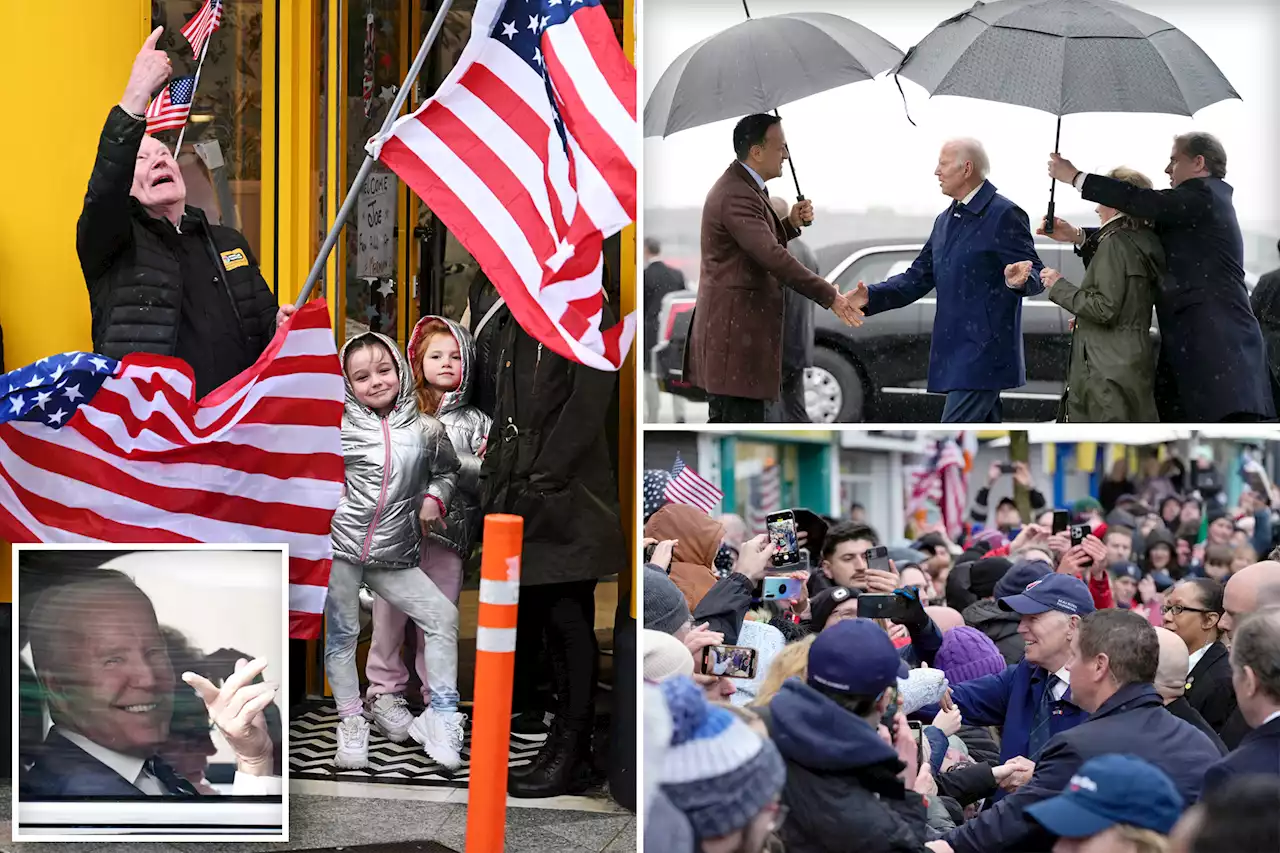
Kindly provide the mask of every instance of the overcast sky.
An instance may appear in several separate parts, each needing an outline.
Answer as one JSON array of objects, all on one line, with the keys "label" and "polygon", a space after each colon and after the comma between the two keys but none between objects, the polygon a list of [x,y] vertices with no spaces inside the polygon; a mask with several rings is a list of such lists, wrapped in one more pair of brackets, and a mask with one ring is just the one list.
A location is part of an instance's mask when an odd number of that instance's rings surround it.
[{"label": "overcast sky", "polygon": [[[952,136],[976,136],[984,142],[992,162],[991,182],[1035,218],[1043,215],[1048,199],[1047,154],[1052,151],[1056,117],[1029,108],[954,97],[930,98],[921,86],[900,78],[914,127],[908,123],[900,94],[890,75],[854,84],[799,100],[780,109],[801,185],[816,206],[846,210],[889,207],[908,214],[936,214],[944,204],[933,173],[941,143]],[[1243,97],[1207,106],[1193,118],[1151,114],[1080,114],[1063,117],[1061,152],[1085,171],[1106,171],[1122,163],[1146,173],[1159,189],[1169,186],[1164,171],[1174,134],[1194,129],[1212,132],[1222,140],[1228,153],[1228,182],[1234,186],[1236,207],[1243,222],[1280,233],[1280,174],[1274,149],[1280,136],[1280,64],[1275,47],[1280,28],[1280,4],[1270,0],[1131,0],[1130,6],[1170,21],[1199,44]],[[709,186],[731,160],[732,119],[644,141],[644,207],[649,208],[700,206]],[[646,98],[670,63],[691,45],[744,19],[741,0],[644,0],[641,81]],[[790,11],[824,11],[843,15],[873,30],[905,52],[944,19],[971,6],[966,0],[749,0],[755,18]],[[1067,185],[1058,184],[1058,215],[1088,225],[1094,208]],[[772,192],[792,200],[795,193],[789,175],[769,183]]]}]

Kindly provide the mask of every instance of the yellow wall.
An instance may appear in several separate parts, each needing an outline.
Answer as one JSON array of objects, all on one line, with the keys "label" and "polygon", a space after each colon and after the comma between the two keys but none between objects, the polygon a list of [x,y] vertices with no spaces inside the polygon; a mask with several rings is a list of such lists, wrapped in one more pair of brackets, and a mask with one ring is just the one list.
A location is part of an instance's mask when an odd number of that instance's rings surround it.
[{"label": "yellow wall", "polygon": [[[6,369],[17,368],[54,352],[91,349],[90,315],[86,288],[75,250],[75,229],[103,122],[110,107],[120,100],[136,53],[149,31],[150,4],[145,0],[107,0],[91,3],[1,1],[0,8],[0,72],[0,114],[9,117],[9,130],[0,134],[0,166],[7,203],[0,205],[0,323],[3,327]],[[0,542],[0,601],[10,601],[11,548]],[[75,58],[73,63],[54,61],[57,56]]]},{"label": "yellow wall", "polygon": [[75,251],[75,229],[103,122],[111,106],[118,102],[126,84],[133,59],[148,32],[150,5],[146,0],[103,0],[99,2],[24,2],[0,1],[0,76],[0,114],[7,117],[8,130],[0,134],[0,158],[6,202],[0,206],[0,322],[3,326],[6,368],[20,367],[54,352],[91,348],[90,317],[86,288]]}]

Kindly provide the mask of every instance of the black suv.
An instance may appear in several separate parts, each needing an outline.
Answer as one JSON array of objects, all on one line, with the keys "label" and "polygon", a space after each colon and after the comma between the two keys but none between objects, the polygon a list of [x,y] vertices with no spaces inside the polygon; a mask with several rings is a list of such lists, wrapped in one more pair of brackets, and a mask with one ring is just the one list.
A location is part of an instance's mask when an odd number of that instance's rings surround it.
[{"label": "black suv", "polygon": [[[931,295],[903,308],[876,315],[860,328],[848,328],[829,312],[816,308],[814,365],[806,375],[806,406],[814,423],[869,422],[939,422],[946,397],[926,392],[931,337],[937,300]],[[1041,295],[1023,301],[1022,323],[1027,385],[1003,393],[1005,421],[1050,421],[1055,418],[1067,371],[1070,347],[1069,314]],[[817,253],[824,276],[846,293],[862,281],[872,285],[907,269],[925,244],[923,237],[899,240],[863,240],[827,247]],[[667,295],[662,308],[659,340],[650,349],[650,367],[663,390],[699,401],[705,395],[682,380],[682,360],[696,295],[693,290]],[[1076,284],[1083,280],[1084,267],[1069,245],[1037,241],[1036,250],[1042,261]]]}]

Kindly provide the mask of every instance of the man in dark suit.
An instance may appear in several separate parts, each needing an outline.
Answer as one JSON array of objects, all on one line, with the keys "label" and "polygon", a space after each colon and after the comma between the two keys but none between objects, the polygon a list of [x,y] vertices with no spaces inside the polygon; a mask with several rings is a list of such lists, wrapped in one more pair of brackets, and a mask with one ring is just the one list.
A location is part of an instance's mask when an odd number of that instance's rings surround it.
[{"label": "man in dark suit", "polygon": [[1182,581],[1168,592],[1162,609],[1164,627],[1178,635],[1186,645],[1189,655],[1188,670],[1185,677],[1185,699],[1209,724],[1215,731],[1221,733],[1236,707],[1227,650],[1220,640],[1221,631],[1219,621],[1223,612],[1223,584],[1211,578],[1195,578]]},{"label": "man in dark suit", "polygon": [[[1267,349],[1273,397],[1273,401],[1280,398],[1280,269],[1274,269],[1262,275],[1250,296],[1250,305],[1259,323]],[[1276,249],[1280,252],[1280,241]]]},{"label": "man in dark suit", "polygon": [[[1275,417],[1265,347],[1258,322],[1250,307],[1243,266],[1243,240],[1232,200],[1233,188],[1225,182],[1227,160],[1223,145],[1209,133],[1188,133],[1175,138],[1166,172],[1171,178],[1171,190],[1145,189],[1100,175],[1084,173],[1058,154],[1050,154],[1049,173],[1053,178],[1076,187],[1085,199],[1154,222],[1166,255],[1167,267],[1157,299],[1161,344],[1156,389],[1160,417],[1169,422],[1259,421]],[[1072,236],[1082,243],[1087,231],[1073,228]]]},{"label": "man in dark suit", "polygon": [[1197,710],[1189,704],[1185,696],[1189,656],[1186,645],[1182,639],[1172,631],[1164,628],[1156,628],[1159,644],[1159,659],[1156,679],[1154,685],[1168,711],[1175,716],[1191,724],[1208,736],[1222,755],[1226,755],[1228,750],[1217,733]]},{"label": "man in dark suit", "polygon": [[956,139],[943,145],[935,172],[943,194],[954,200],[935,220],[929,239],[909,270],[866,288],[861,284],[852,299],[855,305],[865,304],[867,316],[911,304],[937,288],[937,306],[931,343],[928,391],[948,395],[941,421],[952,423],[1001,422],[1001,391],[1026,384],[1021,325],[1021,299],[1044,291],[1039,275],[1043,265],[1035,252],[1027,215],[987,180],[989,161],[981,143],[972,139]]},{"label": "man in dark suit", "polygon": [[683,290],[686,286],[683,273],[663,261],[661,257],[661,244],[656,237],[646,237],[644,241],[644,255],[645,265],[643,281],[644,315],[642,350],[648,380],[645,395],[646,421],[653,423],[658,420],[660,398],[656,381],[649,370],[649,352],[658,343],[660,335],[659,323],[663,299],[668,294]]},{"label": "man in dark suit", "polygon": [[1233,636],[1231,660],[1240,710],[1252,730],[1232,753],[1209,768],[1205,775],[1205,788],[1217,787],[1233,775],[1262,774],[1280,776],[1280,608],[1273,607],[1261,610],[1244,620]]},{"label": "man in dark suit", "polygon": [[[1224,588],[1223,611],[1219,624],[1223,632],[1224,643],[1229,647],[1235,630],[1245,617],[1273,604],[1280,599],[1280,562],[1265,560],[1240,569],[1228,578]],[[1244,716],[1238,705],[1220,732],[1223,740],[1230,750],[1237,748],[1251,729]]]},{"label": "man in dark suit", "polygon": [[1110,753],[1131,754],[1154,765],[1167,774],[1186,803],[1196,803],[1202,790],[1204,767],[1220,759],[1219,751],[1204,733],[1167,712],[1154,686],[1159,656],[1156,629],[1136,612],[1109,608],[1085,616],[1072,643],[1074,655],[1069,666],[1073,701],[1091,715],[1086,721],[1051,738],[1036,763],[1033,777],[1027,784],[944,836],[956,853],[1026,853],[1050,850],[1055,840],[1025,816],[1028,807],[1065,791],[1082,764],[1092,758]]},{"label": "man in dark suit", "polygon": [[785,249],[788,242],[799,235],[802,224],[812,220],[812,202],[798,201],[785,220],[777,216],[769,203],[765,182],[780,176],[788,151],[779,118],[758,113],[740,120],[733,130],[733,143],[737,158],[711,188],[704,203],[701,228],[701,264],[696,305],[685,355],[685,378],[709,394],[709,423],[764,423],[768,405],[780,397],[784,317],[783,286],[834,312],[848,325],[860,325],[863,313],[832,285],[806,268]]},{"label": "man in dark suit", "polygon": [[[813,364],[814,332],[812,303],[788,288],[784,293],[784,323],[781,390],[781,397],[770,414],[770,421],[781,423],[811,423],[805,403],[805,370]],[[815,252],[798,236],[787,244],[788,251],[809,270],[815,274],[820,272]],[[789,208],[783,199],[771,196],[770,201],[780,220],[789,216]]]},{"label": "man in dark suit", "polygon": [[[175,674],[150,599],[123,574],[104,570],[100,579],[75,581],[43,592],[31,612],[28,633],[34,665],[54,724],[34,753],[34,762],[20,782],[20,797],[75,796],[194,796],[199,792],[157,754],[168,739],[174,704]],[[261,659],[239,667],[220,689],[198,674],[188,673],[183,678],[203,699],[212,721],[238,756],[233,794],[281,794],[283,780],[273,775],[273,746],[262,711],[274,701],[279,685],[250,683],[267,665]]]}]

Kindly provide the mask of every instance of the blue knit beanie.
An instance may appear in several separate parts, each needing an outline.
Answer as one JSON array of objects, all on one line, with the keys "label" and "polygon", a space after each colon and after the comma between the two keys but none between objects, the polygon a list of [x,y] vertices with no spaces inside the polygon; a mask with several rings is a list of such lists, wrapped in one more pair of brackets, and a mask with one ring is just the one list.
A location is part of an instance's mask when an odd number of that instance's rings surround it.
[{"label": "blue knit beanie", "polygon": [[950,685],[955,685],[990,674],[996,674],[1004,671],[1007,665],[1006,661],[999,649],[988,636],[976,628],[969,626],[962,626],[953,629],[944,635],[942,644],[935,657],[935,668],[943,671]]},{"label": "blue knit beanie", "polygon": [[672,716],[673,732],[671,744],[663,760],[662,791],[688,819],[698,839],[720,838],[746,827],[761,810],[780,796],[786,777],[784,762],[772,741],[762,738],[732,713],[707,701],[702,691],[691,679],[680,677],[663,682],[660,686]]}]

